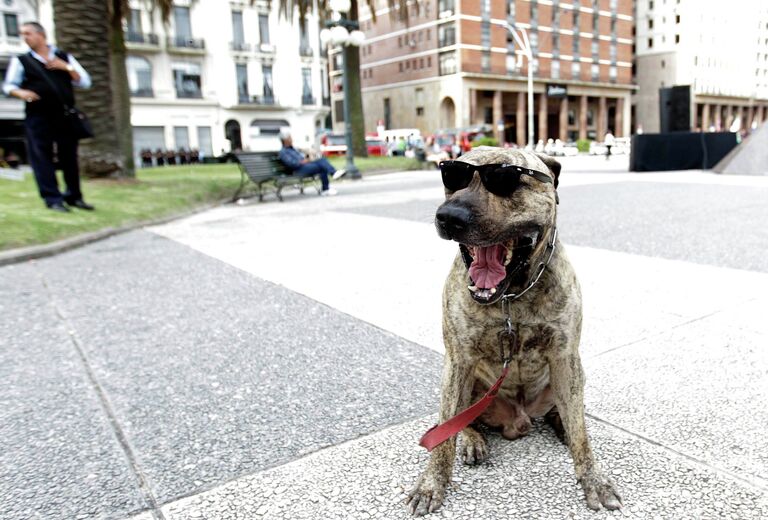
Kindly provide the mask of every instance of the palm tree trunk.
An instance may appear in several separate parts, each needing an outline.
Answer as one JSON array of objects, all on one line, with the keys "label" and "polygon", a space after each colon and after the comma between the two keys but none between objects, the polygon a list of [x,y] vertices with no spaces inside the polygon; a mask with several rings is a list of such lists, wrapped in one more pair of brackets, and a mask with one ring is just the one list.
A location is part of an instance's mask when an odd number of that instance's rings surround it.
[{"label": "palm tree trunk", "polygon": [[[359,47],[349,45],[344,47],[345,57],[349,74],[348,83],[349,90],[348,97],[350,105],[350,121],[353,143],[352,141],[354,155],[357,157],[368,157],[365,139],[365,130],[360,75],[360,60]],[[351,20],[358,21],[358,1],[356,0],[351,3],[351,9],[349,15]]]},{"label": "palm tree trunk", "polygon": [[92,177],[131,177],[135,175],[132,158],[132,150],[126,147],[126,136],[130,141],[130,100],[128,96],[127,81],[124,63],[125,49],[121,26],[116,31],[111,23],[110,0],[87,2],[80,0],[53,0],[53,6],[57,43],[64,51],[72,53],[89,73],[92,79],[92,89],[76,92],[77,104],[88,116],[92,123],[95,135],[93,139],[81,141],[79,150],[81,174]]}]

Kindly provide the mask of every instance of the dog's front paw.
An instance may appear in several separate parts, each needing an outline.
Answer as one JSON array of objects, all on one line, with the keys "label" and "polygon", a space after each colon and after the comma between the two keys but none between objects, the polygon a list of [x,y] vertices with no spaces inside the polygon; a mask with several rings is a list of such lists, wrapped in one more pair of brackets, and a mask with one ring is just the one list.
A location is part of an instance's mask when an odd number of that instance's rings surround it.
[{"label": "dog's front paw", "polygon": [[413,489],[408,495],[407,506],[410,512],[415,516],[422,516],[435,511],[441,506],[444,498],[447,482],[442,479],[433,476],[425,472],[420,477]]},{"label": "dog's front paw", "polygon": [[468,465],[476,465],[480,464],[486,460],[488,456],[488,450],[487,443],[482,434],[473,428],[466,428],[461,432],[460,455],[463,462]]},{"label": "dog's front paw", "polygon": [[613,483],[598,470],[590,470],[581,477],[580,482],[585,494],[586,501],[589,508],[595,510],[601,509],[601,506],[609,510],[616,510],[622,508],[621,497],[615,489]]}]

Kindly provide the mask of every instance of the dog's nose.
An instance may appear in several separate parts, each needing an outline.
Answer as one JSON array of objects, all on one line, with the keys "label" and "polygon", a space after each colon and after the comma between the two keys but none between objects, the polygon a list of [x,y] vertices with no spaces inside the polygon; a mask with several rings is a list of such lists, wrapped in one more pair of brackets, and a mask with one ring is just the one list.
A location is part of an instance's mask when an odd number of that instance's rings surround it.
[{"label": "dog's nose", "polygon": [[450,205],[439,208],[436,214],[436,222],[439,230],[447,235],[447,238],[461,234],[468,228],[471,218],[471,213],[468,208],[461,206]]}]

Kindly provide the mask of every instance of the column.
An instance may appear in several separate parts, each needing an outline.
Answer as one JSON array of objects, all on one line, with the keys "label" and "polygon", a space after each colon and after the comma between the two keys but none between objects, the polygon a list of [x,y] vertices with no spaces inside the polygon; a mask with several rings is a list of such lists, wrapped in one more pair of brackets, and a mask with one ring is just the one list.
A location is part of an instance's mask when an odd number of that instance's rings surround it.
[{"label": "column", "polygon": [[587,120],[588,98],[586,95],[580,96],[579,120],[578,139],[587,139]]},{"label": "column", "polygon": [[624,137],[623,119],[624,105],[624,97],[616,98],[616,102],[615,119],[613,128],[613,132],[615,137]]},{"label": "column", "polygon": [[722,108],[720,104],[716,104],[715,107],[714,121],[715,131],[720,131],[722,128],[723,123],[722,118]]},{"label": "column", "polygon": [[726,116],[724,128],[723,130],[727,131],[731,128],[730,127],[733,122],[733,106],[729,104],[726,108]]},{"label": "column", "polygon": [[740,130],[743,129],[748,129],[749,127],[744,118],[744,107],[739,105],[737,114],[740,121]]},{"label": "column", "polygon": [[597,140],[602,142],[604,138],[607,131],[607,100],[605,96],[600,96],[599,99],[598,115],[597,126]]},{"label": "column", "polygon": [[699,104],[694,102],[692,103],[691,120],[692,118],[691,131],[695,132],[698,124],[699,124],[699,118],[698,116]]},{"label": "column", "polygon": [[755,114],[754,105],[750,105],[748,109],[747,124],[747,128],[750,129],[755,118]]},{"label": "column", "polygon": [[704,103],[702,111],[702,119],[700,123],[702,132],[708,132],[711,125],[710,118],[710,107],[709,103]]},{"label": "column", "polygon": [[545,144],[549,136],[548,135],[548,126],[547,121],[548,109],[547,105],[548,103],[548,99],[546,93],[543,93],[538,96],[539,102],[538,121],[539,125],[538,132],[538,139],[544,140]]},{"label": "column", "polygon": [[559,114],[559,139],[564,142],[567,141],[568,132],[568,97],[566,96],[561,99]]},{"label": "column", "polygon": [[516,142],[519,147],[524,147],[526,144],[526,130],[527,126],[526,119],[526,105],[527,101],[525,92],[518,92],[517,99],[516,122]]},{"label": "column", "polygon": [[494,92],[493,103],[493,118],[494,134],[497,140],[499,146],[503,146],[504,142],[504,131],[499,129],[499,122],[503,123],[502,96],[503,92],[499,90]]},{"label": "column", "polygon": [[476,125],[477,109],[477,91],[474,89],[469,89],[470,111],[470,125]]}]

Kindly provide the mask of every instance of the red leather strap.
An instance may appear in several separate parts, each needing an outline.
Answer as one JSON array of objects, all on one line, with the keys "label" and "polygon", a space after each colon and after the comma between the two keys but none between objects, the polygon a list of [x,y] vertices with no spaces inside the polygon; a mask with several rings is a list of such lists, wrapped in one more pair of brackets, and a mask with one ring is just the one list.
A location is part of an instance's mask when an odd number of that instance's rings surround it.
[{"label": "red leather strap", "polygon": [[445,422],[435,426],[428,430],[422,437],[418,443],[429,451],[458,433],[470,424],[485,411],[495,398],[509,369],[509,366],[505,366],[500,377],[484,396],[474,404]]}]

